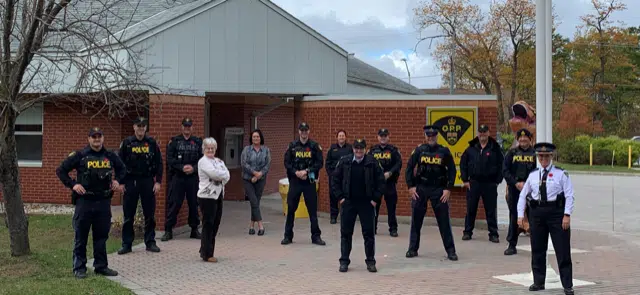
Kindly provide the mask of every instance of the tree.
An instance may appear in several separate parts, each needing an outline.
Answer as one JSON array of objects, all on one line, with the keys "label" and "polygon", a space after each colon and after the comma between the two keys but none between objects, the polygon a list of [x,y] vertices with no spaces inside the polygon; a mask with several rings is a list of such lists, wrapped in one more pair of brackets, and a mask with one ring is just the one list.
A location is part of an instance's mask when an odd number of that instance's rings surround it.
[{"label": "tree", "polygon": [[[6,216],[10,234],[11,254],[15,256],[29,255],[30,251],[27,220],[24,210],[20,185],[20,175],[17,162],[15,123],[18,116],[36,103],[48,102],[81,104],[96,116],[100,114],[111,117],[124,115],[130,108],[142,108],[146,97],[140,90],[152,91],[157,88],[144,82],[146,69],[137,64],[141,50],[136,50],[119,41],[124,32],[118,32],[129,25],[137,12],[137,0],[76,1],[68,0],[3,0],[0,4],[0,164],[0,182],[6,207]],[[126,19],[122,18],[122,11],[132,11]]]},{"label": "tree", "polygon": [[496,19],[496,21],[507,37],[511,46],[510,50],[510,64],[511,94],[507,103],[510,107],[517,99],[519,65],[521,52],[532,48],[531,44],[535,34],[535,4],[530,0],[508,0],[503,3],[493,2],[491,8],[492,14]]},{"label": "tree", "polygon": [[500,24],[493,18],[486,18],[477,5],[471,5],[468,0],[434,0],[421,3],[414,11],[418,25],[421,30],[434,25],[449,40],[444,43],[439,44],[434,55],[440,62],[443,69],[447,69],[445,58],[451,54],[451,48],[454,48],[455,61],[453,70],[467,79],[478,82],[488,95],[495,92],[498,101],[500,116],[500,124],[504,129],[509,116],[509,106],[504,104],[502,92],[502,83],[499,78],[502,62],[502,45],[500,32],[497,28]]}]

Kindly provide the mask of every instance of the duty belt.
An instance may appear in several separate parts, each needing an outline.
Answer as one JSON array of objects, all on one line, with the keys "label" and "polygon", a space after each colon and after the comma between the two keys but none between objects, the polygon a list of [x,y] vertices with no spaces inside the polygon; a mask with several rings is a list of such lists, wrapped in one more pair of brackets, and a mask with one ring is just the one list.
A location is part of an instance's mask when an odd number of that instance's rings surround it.
[{"label": "duty belt", "polygon": [[534,200],[529,194],[526,198],[527,201],[527,205],[532,208],[543,207],[557,207],[559,208],[561,203],[557,200],[544,202],[540,200]]}]

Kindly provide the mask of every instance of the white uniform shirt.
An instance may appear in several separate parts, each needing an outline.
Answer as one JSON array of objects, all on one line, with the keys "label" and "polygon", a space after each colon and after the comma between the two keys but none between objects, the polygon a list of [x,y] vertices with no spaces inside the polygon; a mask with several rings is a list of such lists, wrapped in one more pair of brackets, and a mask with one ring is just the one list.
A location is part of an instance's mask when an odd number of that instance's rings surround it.
[{"label": "white uniform shirt", "polygon": [[[550,202],[555,201],[558,195],[564,192],[566,199],[564,213],[571,215],[574,207],[574,194],[571,181],[567,173],[563,170],[552,165],[551,165],[546,168],[551,170],[549,172],[546,183],[547,189],[547,201]],[[524,215],[526,204],[526,196],[530,193],[533,200],[540,200],[541,196],[539,188],[545,170],[541,167],[540,168],[533,170],[528,177],[519,196],[517,207],[518,217],[524,217]]]},{"label": "white uniform shirt", "polygon": [[218,158],[209,158],[204,156],[198,161],[199,189],[196,195],[200,198],[215,199],[217,200],[223,192],[224,186],[230,179],[230,173],[222,160]]}]

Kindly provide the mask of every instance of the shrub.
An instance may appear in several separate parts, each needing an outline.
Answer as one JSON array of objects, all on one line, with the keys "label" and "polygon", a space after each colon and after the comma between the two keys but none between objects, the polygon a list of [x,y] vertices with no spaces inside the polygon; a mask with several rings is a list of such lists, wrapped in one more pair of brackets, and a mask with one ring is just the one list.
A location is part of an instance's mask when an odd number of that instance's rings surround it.
[{"label": "shrub", "polygon": [[[144,233],[144,218],[142,210],[141,204],[142,203],[138,202],[134,219],[133,229],[134,231],[134,235],[138,237],[142,237]],[[122,237],[123,216],[117,216],[113,221],[110,233],[113,237],[120,238]]]},{"label": "shrub", "polygon": [[611,165],[613,159],[613,165],[620,166],[628,166],[628,149],[631,145],[632,153],[632,163],[637,161],[640,154],[640,143],[627,139],[622,139],[616,136],[600,137],[593,138],[585,135],[578,136],[571,140],[561,140],[556,144],[558,148],[558,161],[565,163],[578,164],[589,164],[589,155],[590,145],[592,145],[593,165]]}]

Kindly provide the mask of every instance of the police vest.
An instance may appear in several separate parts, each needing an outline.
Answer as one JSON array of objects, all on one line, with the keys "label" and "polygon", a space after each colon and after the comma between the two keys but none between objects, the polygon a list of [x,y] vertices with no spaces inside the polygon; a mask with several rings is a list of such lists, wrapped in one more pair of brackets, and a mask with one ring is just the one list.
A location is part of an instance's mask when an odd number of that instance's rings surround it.
[{"label": "police vest", "polygon": [[436,148],[422,148],[419,153],[417,174],[420,178],[422,183],[432,185],[442,185],[446,184],[446,172],[445,157],[446,155],[443,149],[438,147]]},{"label": "police vest", "polygon": [[535,152],[531,149],[524,151],[518,148],[514,150],[512,161],[511,171],[517,181],[525,181],[532,170],[536,168]]},{"label": "police vest", "polygon": [[293,165],[296,170],[304,170],[311,167],[313,164],[314,154],[312,153],[318,152],[314,150],[316,149],[311,148],[311,145],[303,146],[297,143],[292,150],[293,156]]},{"label": "police vest", "polygon": [[155,171],[155,163],[153,160],[156,148],[153,142],[145,141],[139,141],[136,139],[130,139],[126,147],[127,153],[127,157],[125,160],[124,158],[128,173],[136,175],[152,175]]},{"label": "police vest", "polygon": [[388,145],[383,148],[379,145],[375,145],[371,150],[371,153],[375,159],[379,161],[384,171],[388,171],[393,165],[392,156],[393,148],[389,145]]},{"label": "police vest", "polygon": [[80,164],[82,168],[82,171],[78,176],[79,183],[84,187],[86,191],[96,194],[103,194],[110,190],[112,179],[112,164],[105,154],[101,155],[89,154],[82,157]]},{"label": "police vest", "polygon": [[201,148],[194,139],[184,140],[184,138],[178,139],[176,150],[177,148],[177,153],[178,161],[182,164],[196,165],[199,160],[199,151]]}]

